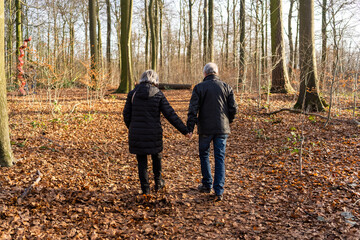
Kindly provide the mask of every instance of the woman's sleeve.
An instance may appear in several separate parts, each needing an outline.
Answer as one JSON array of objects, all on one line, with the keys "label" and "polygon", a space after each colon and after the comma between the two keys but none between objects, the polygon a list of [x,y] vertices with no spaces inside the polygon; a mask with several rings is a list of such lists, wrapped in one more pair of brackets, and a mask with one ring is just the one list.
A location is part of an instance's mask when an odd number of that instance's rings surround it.
[{"label": "woman's sleeve", "polygon": [[179,117],[175,112],[174,110],[170,105],[170,104],[164,95],[161,92],[160,110],[166,119],[180,132],[185,135],[189,132],[188,131],[187,128]]},{"label": "woman's sleeve", "polygon": [[132,101],[133,91],[131,91],[127,96],[126,102],[123,111],[123,117],[125,124],[127,127],[128,129],[130,126],[132,111]]}]

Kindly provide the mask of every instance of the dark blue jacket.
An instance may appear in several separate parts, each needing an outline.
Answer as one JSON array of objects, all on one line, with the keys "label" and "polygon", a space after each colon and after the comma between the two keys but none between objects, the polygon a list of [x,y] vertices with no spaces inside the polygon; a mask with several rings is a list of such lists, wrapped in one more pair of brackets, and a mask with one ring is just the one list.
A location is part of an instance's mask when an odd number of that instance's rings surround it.
[{"label": "dark blue jacket", "polygon": [[138,84],[132,91],[129,91],[123,112],[124,121],[129,131],[129,147],[130,153],[137,154],[155,154],[161,152],[163,149],[162,132],[163,132],[160,119],[160,113],[162,113],[167,120],[178,130],[184,135],[188,133],[187,127],[186,127],[170,105],[163,93],[155,86],[150,83],[147,82]]},{"label": "dark blue jacket", "polygon": [[198,134],[212,135],[213,134],[230,134],[230,128],[229,124],[234,120],[237,110],[237,104],[235,100],[232,88],[227,84],[223,82],[215,75],[207,75],[202,82],[196,85],[193,90],[189,105],[187,126],[190,132],[192,132],[196,124],[198,125]]}]

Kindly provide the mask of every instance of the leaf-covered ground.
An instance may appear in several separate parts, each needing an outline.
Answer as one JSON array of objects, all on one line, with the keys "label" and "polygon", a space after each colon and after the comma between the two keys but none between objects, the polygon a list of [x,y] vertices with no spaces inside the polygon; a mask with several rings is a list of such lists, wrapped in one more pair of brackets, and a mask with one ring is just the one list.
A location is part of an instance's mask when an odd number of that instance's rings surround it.
[{"label": "leaf-covered ground", "polygon": [[[324,128],[324,120],[316,117],[284,112],[271,116],[264,115],[265,109],[258,110],[255,97],[238,95],[239,112],[232,126],[232,133],[228,141],[226,165],[226,187],[223,202],[215,202],[211,194],[198,193],[196,188],[201,179],[197,148],[197,136],[189,140],[176,131],[167,121],[163,120],[164,135],[163,168],[166,190],[146,197],[141,195],[135,156],[128,153],[127,130],[122,120],[122,112],[126,95],[122,94],[110,95],[101,100],[92,100],[85,90],[58,91],[57,103],[49,103],[49,93],[20,97],[9,94],[11,140],[15,157],[19,161],[11,168],[0,168],[0,239],[315,239],[360,239],[360,184],[359,180],[360,160],[360,138],[359,127],[341,122],[333,122]],[[166,96],[181,118],[185,121],[191,90],[165,91]],[[273,95],[271,99],[271,106],[273,110],[291,106],[294,102],[294,96]],[[22,194],[37,178],[37,169],[42,173],[42,178],[26,197],[19,199]],[[299,156],[302,132],[305,138],[302,150],[303,176],[299,176]],[[351,111],[335,109],[334,113],[338,118],[351,119]],[[337,106],[347,107],[345,101]]]}]

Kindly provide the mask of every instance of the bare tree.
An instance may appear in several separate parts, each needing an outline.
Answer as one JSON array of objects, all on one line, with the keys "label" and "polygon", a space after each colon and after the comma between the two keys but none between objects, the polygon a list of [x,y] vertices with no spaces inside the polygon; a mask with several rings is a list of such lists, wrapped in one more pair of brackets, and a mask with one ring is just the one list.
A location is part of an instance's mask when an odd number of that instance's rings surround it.
[{"label": "bare tree", "polygon": [[130,91],[133,86],[132,58],[131,45],[131,36],[132,16],[133,0],[125,0],[121,2],[121,55],[122,59],[121,64],[121,82],[119,87],[116,92],[121,93],[126,93]]},{"label": "bare tree", "polygon": [[97,0],[89,0],[89,19],[90,45],[91,60],[90,67],[91,65],[91,70],[90,77],[91,75],[92,84],[94,84],[94,88],[97,88],[98,80],[97,76],[98,68],[98,53],[97,32],[96,30],[97,22],[96,1]]},{"label": "bare tree", "polygon": [[[6,85],[5,70],[5,65],[4,58],[5,60],[4,47],[4,37],[0,37],[0,166],[4,166],[8,167],[12,166],[13,162],[13,154],[11,148],[8,121]],[[4,36],[4,1],[0,1],[0,36]]]},{"label": "bare tree", "polygon": [[273,93],[284,93],[293,92],[293,89],[290,84],[286,66],[285,55],[285,48],[283,34],[282,8],[282,0],[271,0],[270,3],[271,32],[271,38],[272,60],[272,66],[273,64],[272,73],[272,86],[270,91]]},{"label": "bare tree", "polygon": [[307,111],[324,111],[324,107],[319,95],[317,76],[316,61],[315,55],[314,40],[314,0],[302,0],[299,4],[299,16],[300,20],[299,39],[300,47],[299,45],[300,63],[300,90],[298,98],[294,108],[299,109],[303,109]]}]

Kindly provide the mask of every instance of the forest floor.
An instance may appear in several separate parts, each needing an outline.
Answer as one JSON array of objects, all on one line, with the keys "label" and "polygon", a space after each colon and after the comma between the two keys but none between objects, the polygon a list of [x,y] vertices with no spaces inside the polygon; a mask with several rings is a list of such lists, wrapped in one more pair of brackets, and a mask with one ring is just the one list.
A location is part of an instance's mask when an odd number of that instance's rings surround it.
[{"label": "forest floor", "polygon": [[[166,187],[165,191],[147,196],[141,196],[136,160],[128,151],[127,130],[122,119],[122,112],[126,98],[126,94],[110,94],[102,100],[93,100],[88,97],[86,90],[61,90],[56,98],[57,102],[49,100],[49,93],[45,91],[24,97],[9,94],[9,109],[11,140],[14,154],[17,161],[12,168],[0,168],[0,239],[359,239],[360,233],[360,128],[356,125],[335,121],[324,127],[325,120],[315,116],[284,112],[269,116],[264,108],[259,110],[256,96],[238,95],[239,112],[232,126],[232,132],[228,140],[226,164],[226,183],[223,202],[215,202],[211,194],[198,193],[197,188],[201,178],[197,147],[197,134],[190,140],[183,136],[163,118],[164,134],[163,171]],[[186,119],[190,90],[166,90],[165,94],[171,104],[182,119]],[[296,99],[291,95],[271,95],[271,110],[291,107]],[[339,119],[351,119],[352,114],[350,110],[335,108],[332,115]],[[38,177],[38,170],[42,175],[40,181],[24,198],[19,197]],[[302,149],[303,175],[299,171],[299,156],[301,145],[301,136],[305,136]],[[350,107],[351,103],[339,98],[337,106]]]}]

